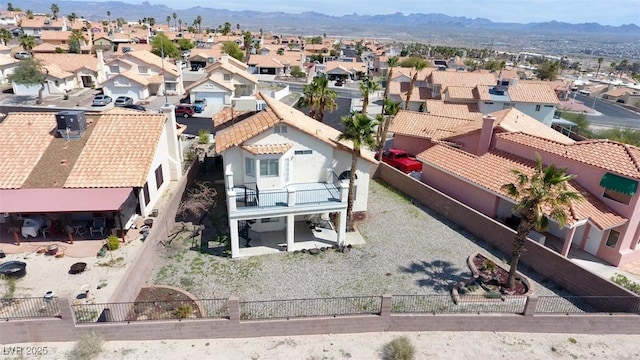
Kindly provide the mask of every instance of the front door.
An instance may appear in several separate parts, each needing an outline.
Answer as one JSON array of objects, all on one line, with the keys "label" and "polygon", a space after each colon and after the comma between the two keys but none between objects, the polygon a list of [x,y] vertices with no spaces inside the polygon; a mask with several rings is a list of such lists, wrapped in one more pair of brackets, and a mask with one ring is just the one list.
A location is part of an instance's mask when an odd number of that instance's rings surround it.
[{"label": "front door", "polygon": [[584,250],[590,254],[596,256],[601,243],[602,239],[603,232],[595,227],[592,226],[588,234],[586,244],[585,242]]}]

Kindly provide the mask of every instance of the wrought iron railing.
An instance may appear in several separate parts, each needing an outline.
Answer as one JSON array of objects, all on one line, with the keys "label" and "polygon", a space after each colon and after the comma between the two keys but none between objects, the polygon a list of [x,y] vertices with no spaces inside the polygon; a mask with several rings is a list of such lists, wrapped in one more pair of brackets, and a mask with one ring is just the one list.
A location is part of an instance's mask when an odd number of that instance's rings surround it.
[{"label": "wrought iron railing", "polygon": [[52,318],[60,316],[60,312],[57,299],[56,297],[44,298],[46,297],[32,297],[30,298],[6,298],[0,299],[0,319],[4,319],[8,320],[15,319],[44,318]]},{"label": "wrought iron railing", "polygon": [[240,320],[305,318],[312,317],[329,317],[353,315],[379,314],[381,309],[381,296],[360,296],[356,297],[323,298],[307,299],[293,299],[240,302]]},{"label": "wrought iron railing", "polygon": [[392,297],[391,313],[430,313],[434,314],[451,313],[503,313],[520,314],[524,312],[524,308],[526,301],[526,296],[493,296],[489,297],[482,295],[466,295],[460,296],[456,302],[451,295],[445,294],[441,295],[396,295]]}]

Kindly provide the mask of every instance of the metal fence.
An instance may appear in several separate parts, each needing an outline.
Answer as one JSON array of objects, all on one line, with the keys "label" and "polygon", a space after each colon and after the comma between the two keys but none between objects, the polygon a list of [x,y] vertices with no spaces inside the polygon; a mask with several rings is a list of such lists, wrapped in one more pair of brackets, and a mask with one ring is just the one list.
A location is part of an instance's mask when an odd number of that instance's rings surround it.
[{"label": "metal fence", "polygon": [[57,298],[53,297],[49,298],[39,297],[33,297],[31,298],[14,298],[0,299],[0,319],[17,319],[40,318],[50,318],[59,317],[60,313]]},{"label": "metal fence", "polygon": [[392,298],[391,313],[431,313],[435,314],[452,313],[504,313],[519,314],[523,313],[527,297],[525,296],[510,296],[488,297],[481,295],[468,295],[460,296],[458,301],[454,301],[453,296],[448,295],[394,295]]},{"label": "metal fence", "polygon": [[319,189],[297,190],[296,193],[296,205],[309,204],[316,204],[330,202],[340,202],[340,193],[334,186],[329,186],[325,189]]},{"label": "metal fence", "polygon": [[640,298],[633,296],[539,296],[535,311],[537,313],[543,313],[556,314],[561,313],[565,314],[584,313],[633,313],[640,314]]},{"label": "metal fence", "polygon": [[346,315],[354,315],[379,314],[381,309],[381,302],[382,298],[379,296],[361,296],[357,297],[324,298],[306,299],[293,299],[260,301],[240,302],[240,320],[303,318],[308,317],[326,317]]},{"label": "metal fence", "polygon": [[160,301],[150,302],[113,303],[97,304],[86,304],[72,305],[76,323],[80,324],[84,323],[105,322],[124,322],[170,320],[196,319],[205,318],[226,318],[229,316],[227,303],[227,299],[204,299],[202,300]]}]

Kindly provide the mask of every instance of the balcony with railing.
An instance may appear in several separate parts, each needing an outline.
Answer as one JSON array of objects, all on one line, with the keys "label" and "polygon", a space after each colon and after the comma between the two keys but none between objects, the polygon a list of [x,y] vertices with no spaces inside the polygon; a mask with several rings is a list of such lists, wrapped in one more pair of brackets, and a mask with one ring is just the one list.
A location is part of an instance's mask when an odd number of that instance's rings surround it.
[{"label": "balcony with railing", "polygon": [[278,208],[305,207],[341,208],[346,206],[348,191],[348,185],[339,182],[335,183],[331,182],[303,183],[292,184],[280,189],[260,189],[256,183],[249,183],[238,186],[228,185],[232,183],[232,178],[227,178],[227,198],[230,211],[253,211],[261,209],[271,209],[277,211]]}]

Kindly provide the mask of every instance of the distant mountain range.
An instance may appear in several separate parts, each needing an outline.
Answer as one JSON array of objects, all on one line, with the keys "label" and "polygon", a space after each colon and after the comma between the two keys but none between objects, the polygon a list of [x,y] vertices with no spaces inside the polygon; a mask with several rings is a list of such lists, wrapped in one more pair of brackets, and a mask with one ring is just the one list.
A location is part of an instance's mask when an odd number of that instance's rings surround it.
[{"label": "distant mountain range", "polygon": [[[498,23],[482,18],[455,17],[442,14],[424,14],[418,13],[407,15],[400,13],[381,15],[356,15],[332,16],[314,12],[306,12],[298,14],[279,12],[236,11],[199,7],[175,10],[163,5],[153,5],[147,2],[140,4],[133,4],[117,1],[102,2],[80,1],[55,1],[64,16],[72,12],[91,20],[106,20],[107,11],[111,11],[111,19],[124,18],[129,21],[136,21],[143,18],[155,18],[157,23],[166,23],[166,18],[175,12],[185,27],[191,24],[198,15],[202,17],[202,27],[216,28],[226,22],[231,22],[233,30],[238,23],[245,29],[257,30],[261,28],[266,32],[274,32],[286,34],[315,35],[373,36],[396,38],[403,35],[409,37],[444,30],[451,32],[478,32],[486,33],[507,31],[534,34],[611,35],[628,36],[640,36],[640,27],[634,24],[617,26],[601,25],[597,23],[589,23],[573,24],[556,21],[524,24],[516,23]],[[14,6],[18,6],[25,11],[29,9],[35,12],[50,12],[51,1],[35,0],[14,1]]]}]

